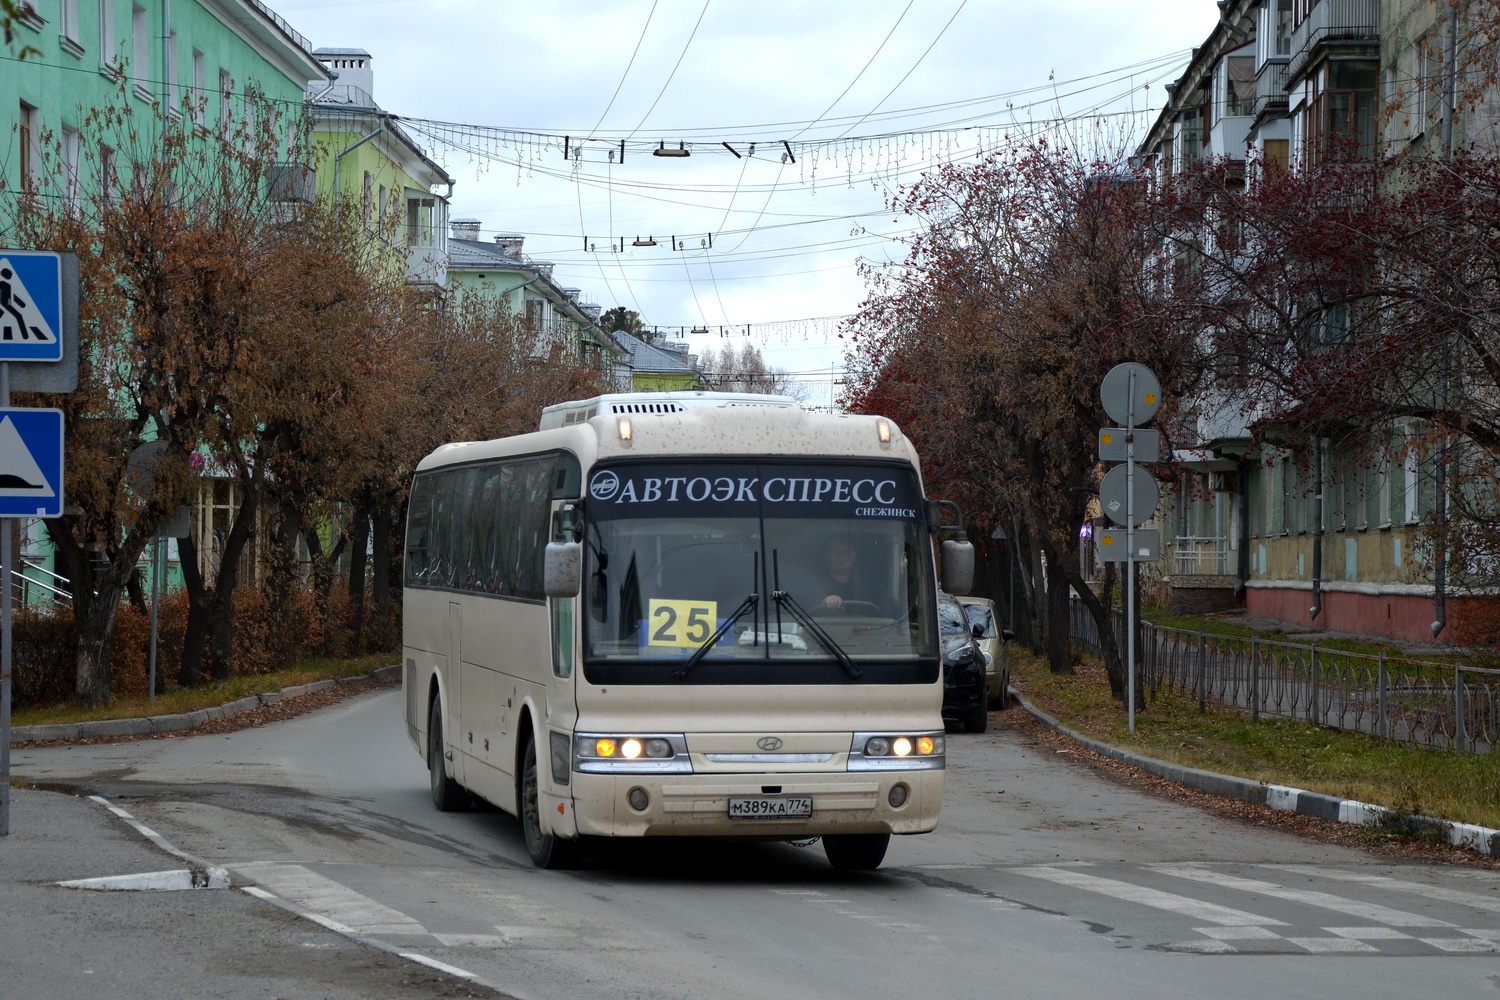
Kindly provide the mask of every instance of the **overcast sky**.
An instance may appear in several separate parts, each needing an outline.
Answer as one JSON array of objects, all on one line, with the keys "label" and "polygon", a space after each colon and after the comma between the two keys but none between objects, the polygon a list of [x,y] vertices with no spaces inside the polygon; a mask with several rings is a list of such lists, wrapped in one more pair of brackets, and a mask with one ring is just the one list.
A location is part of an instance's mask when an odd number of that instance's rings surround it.
[{"label": "overcast sky", "polygon": [[[523,234],[527,255],[555,262],[559,284],[583,289],[583,300],[637,309],[650,326],[712,330],[691,339],[695,350],[751,340],[779,367],[807,375],[812,402],[828,403],[841,354],[833,321],[790,322],[850,314],[864,296],[858,262],[901,259],[910,222],[882,210],[888,195],[936,160],[972,156],[1055,118],[1137,111],[1136,132],[1218,19],[1211,0],[646,0],[268,0],[315,47],[362,47],[373,56],[375,98],[384,109],[412,120],[419,139],[455,179],[451,216],[478,218],[484,240],[500,232]],[[564,160],[561,137],[588,137],[581,162]],[[651,157],[645,146],[687,146],[689,158]],[[629,137],[624,163],[609,162],[611,145]],[[1091,118],[1118,133],[1129,117]],[[785,162],[782,140],[791,141],[798,162]],[[637,238],[655,237],[657,247],[632,247]],[[687,252],[670,249],[671,236],[686,240]]]}]

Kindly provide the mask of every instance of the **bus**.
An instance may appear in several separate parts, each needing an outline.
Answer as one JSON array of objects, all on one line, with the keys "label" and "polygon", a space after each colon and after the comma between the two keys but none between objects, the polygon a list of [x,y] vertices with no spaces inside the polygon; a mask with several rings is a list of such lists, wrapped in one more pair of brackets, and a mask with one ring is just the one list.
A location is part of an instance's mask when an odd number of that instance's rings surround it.
[{"label": "bus", "polygon": [[968,592],[974,556],[950,503],[926,500],[914,445],[885,417],[812,412],[788,397],[701,392],[608,395],[546,408],[538,431],[497,440],[442,445],[421,462],[412,482],[405,545],[403,616],[403,711],[408,735],[428,763],[432,800],[439,810],[462,809],[474,795],[518,817],[533,863],[547,869],[573,864],[584,838],[672,836],[821,840],[829,862],[842,870],[873,870],[882,862],[891,836],[931,832],[939,821],[946,759],[936,562],[950,591]]}]

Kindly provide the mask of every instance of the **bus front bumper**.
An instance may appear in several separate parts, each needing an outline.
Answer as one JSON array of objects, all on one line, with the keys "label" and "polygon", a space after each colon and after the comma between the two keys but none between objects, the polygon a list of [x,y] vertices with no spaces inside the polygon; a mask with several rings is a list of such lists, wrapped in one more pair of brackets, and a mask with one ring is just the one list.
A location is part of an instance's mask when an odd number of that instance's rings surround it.
[{"label": "bus front bumper", "polygon": [[[946,772],[935,770],[839,773],[652,775],[572,773],[573,818],[578,834],[617,837],[674,836],[738,836],[772,838],[869,833],[912,834],[929,832],[937,826]],[[774,808],[788,801],[811,798],[811,815],[797,818],[730,818],[730,801],[761,800]]]}]

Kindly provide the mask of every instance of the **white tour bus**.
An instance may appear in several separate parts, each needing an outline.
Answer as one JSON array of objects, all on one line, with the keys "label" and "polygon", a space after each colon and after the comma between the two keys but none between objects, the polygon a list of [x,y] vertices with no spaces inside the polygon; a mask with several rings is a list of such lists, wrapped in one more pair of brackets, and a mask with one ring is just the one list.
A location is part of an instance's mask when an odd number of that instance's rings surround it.
[{"label": "white tour bus", "polygon": [[462,808],[470,793],[520,817],[529,853],[543,867],[565,865],[582,836],[820,837],[834,866],[870,870],[880,864],[891,835],[930,832],[937,824],[944,784],[945,740],[932,533],[959,532],[940,546],[947,589],[967,593],[974,552],[957,527],[942,524],[938,512],[952,506],[925,500],[913,446],[890,420],[800,409],[794,399],[704,392],[620,394],[548,407],[539,431],[488,442],[443,445],[419,464],[410,496],[403,606],[404,716],[410,737],[427,760],[438,809]]}]

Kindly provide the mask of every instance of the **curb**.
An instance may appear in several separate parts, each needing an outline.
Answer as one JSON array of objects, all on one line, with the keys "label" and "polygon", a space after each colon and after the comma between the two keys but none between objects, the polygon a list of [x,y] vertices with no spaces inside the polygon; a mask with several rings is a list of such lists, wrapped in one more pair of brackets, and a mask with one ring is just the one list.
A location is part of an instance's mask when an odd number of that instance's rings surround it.
[{"label": "curb", "polygon": [[285,688],[190,712],[139,718],[105,720],[77,723],[14,727],[11,732],[11,743],[70,741],[99,737],[144,737],[161,734],[190,731],[212,721],[231,717],[256,708],[329,688],[341,683],[364,679],[384,680],[400,676],[401,666],[397,664],[378,668],[366,674],[340,678],[331,678]]},{"label": "curb", "polygon": [[[1046,727],[1063,734],[1081,746],[1155,775],[1206,793],[1340,823],[1366,825],[1379,821],[1391,811],[1385,807],[1292,787],[1271,784],[1165,762],[1110,745],[1072,730],[1035,706],[1011,686],[1007,692],[1022,708]],[[1444,830],[1449,843],[1467,848],[1486,855],[1500,857],[1500,830],[1424,816],[1412,816],[1413,825]]]}]

